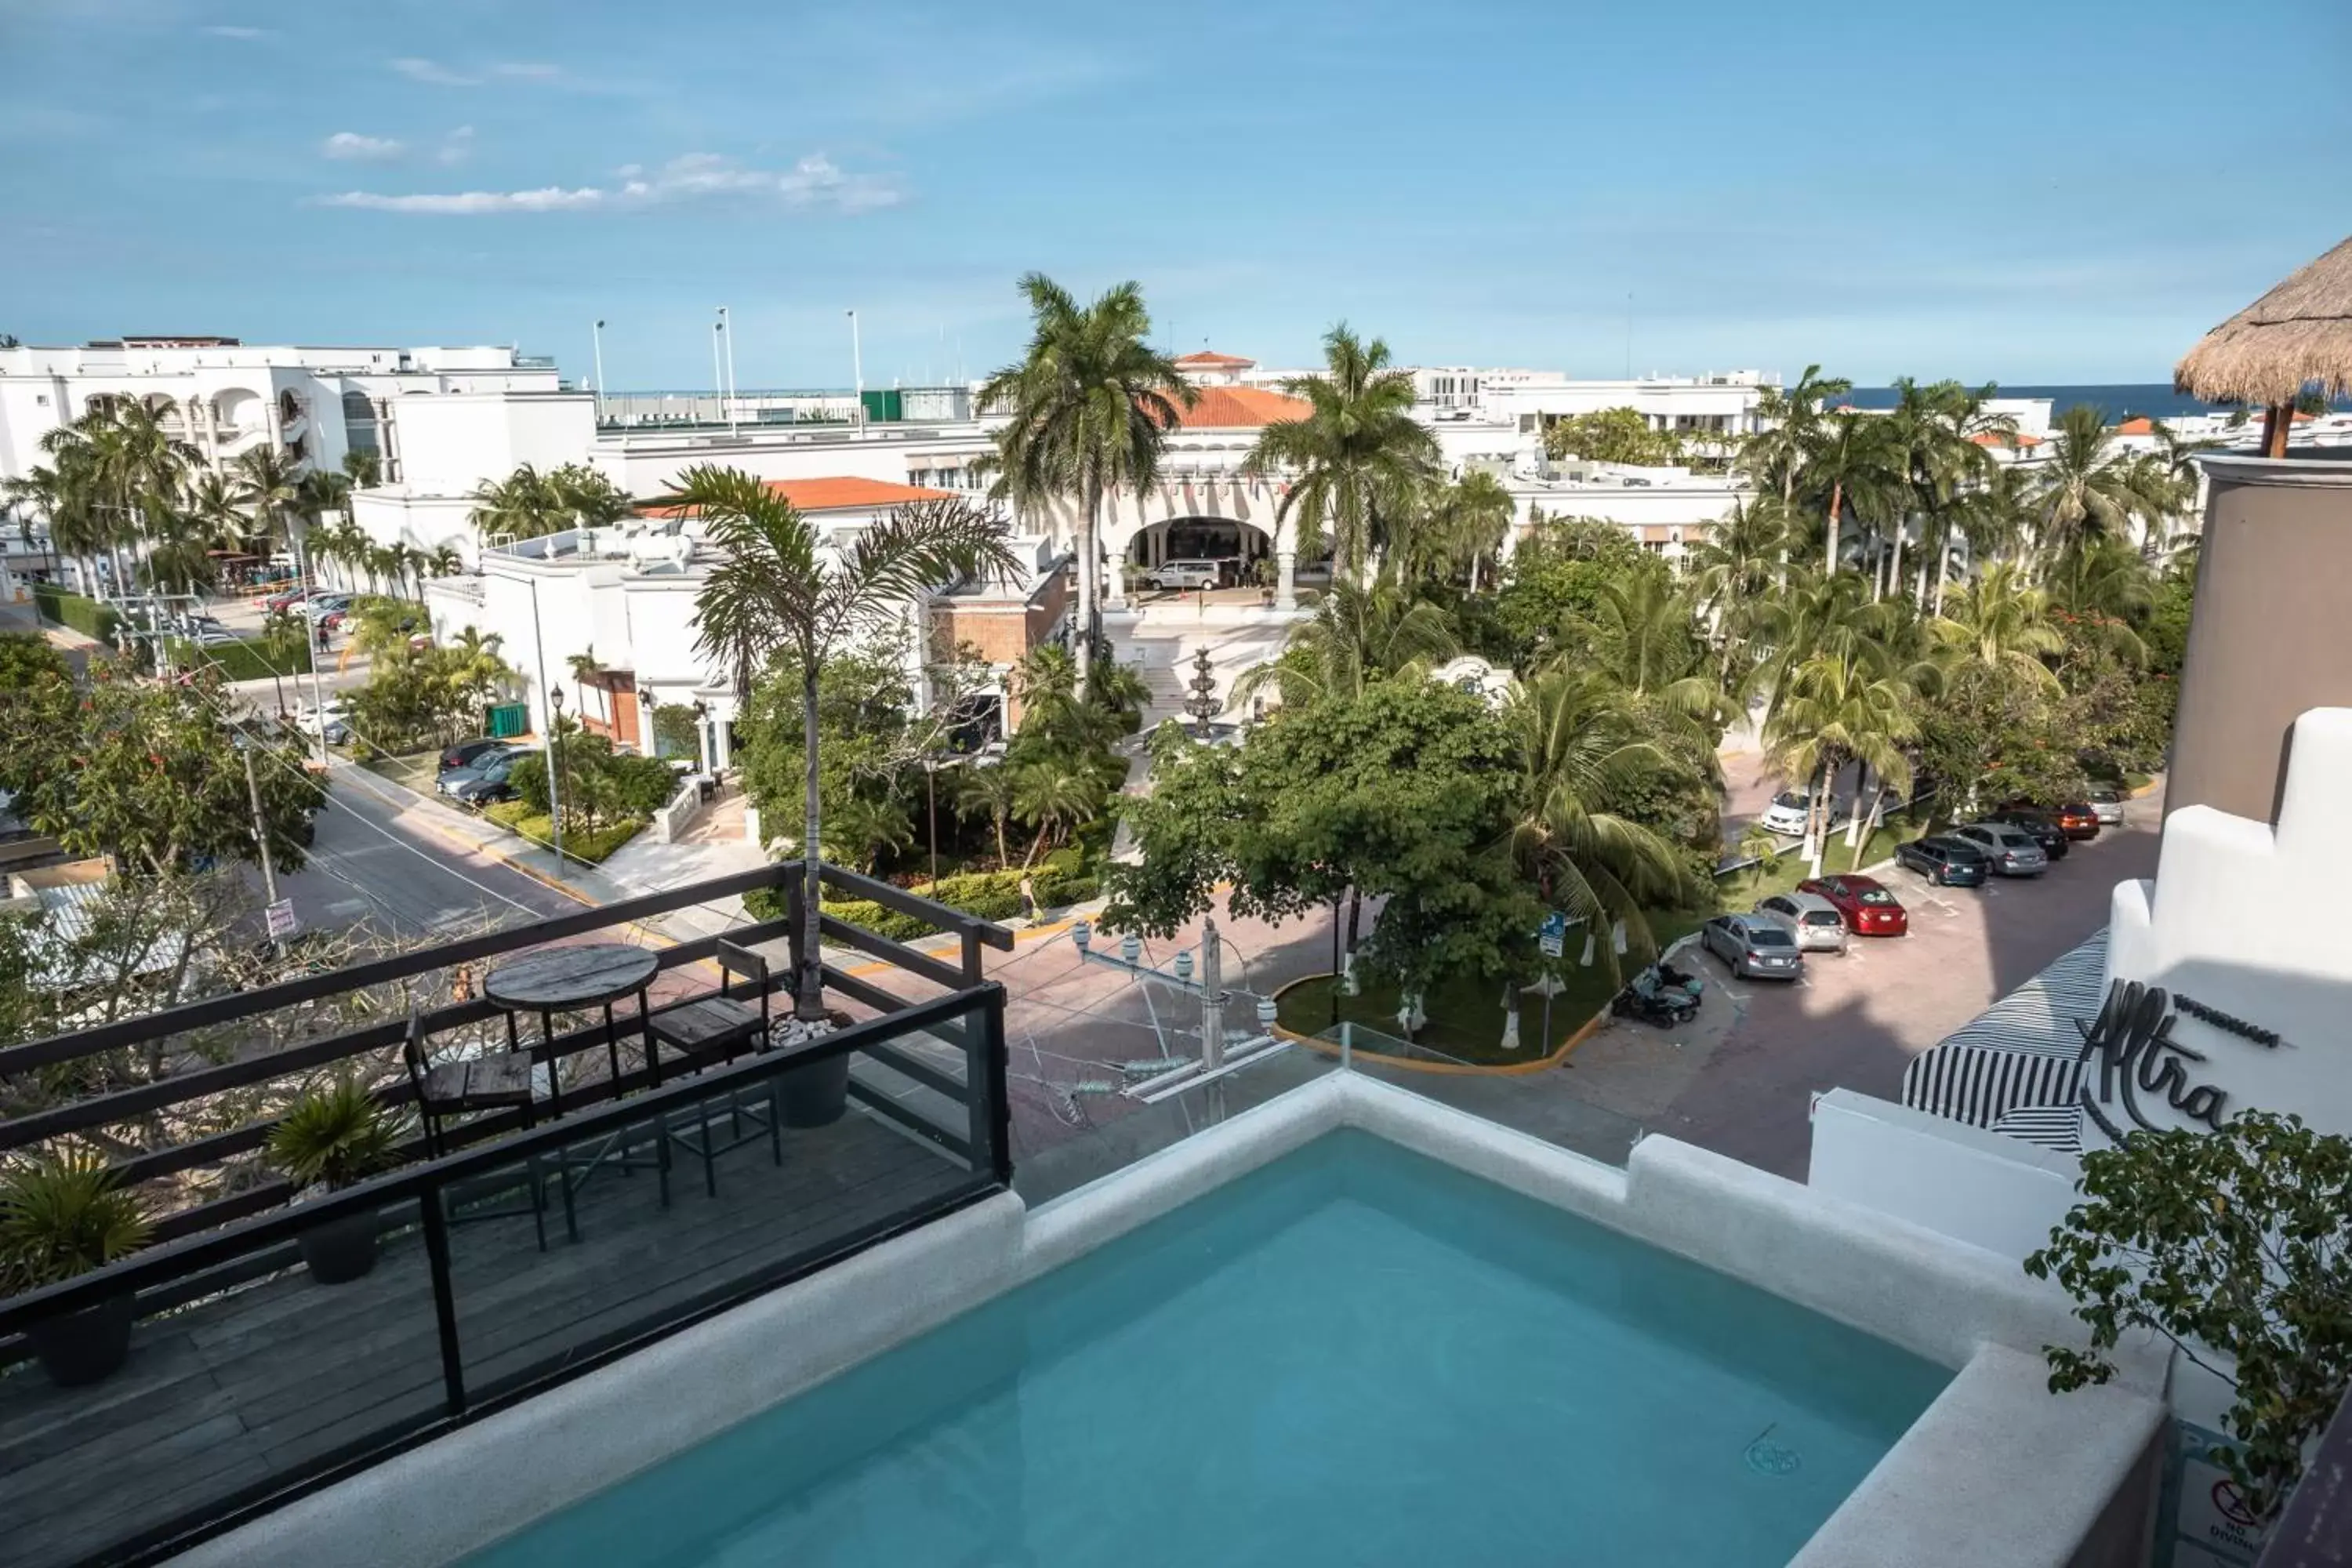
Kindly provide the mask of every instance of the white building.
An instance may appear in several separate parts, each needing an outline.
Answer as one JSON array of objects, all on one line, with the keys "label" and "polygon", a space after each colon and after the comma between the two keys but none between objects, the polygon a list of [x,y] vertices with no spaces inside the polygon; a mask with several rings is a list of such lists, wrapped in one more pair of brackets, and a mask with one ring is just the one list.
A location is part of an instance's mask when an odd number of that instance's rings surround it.
[{"label": "white building", "polygon": [[334,468],[351,450],[377,452],[388,480],[401,476],[413,397],[452,395],[555,394],[561,384],[552,360],[526,357],[507,347],[331,347],[247,345],[226,336],[148,337],[99,341],[78,347],[0,348],[0,477],[18,476],[46,461],[41,437],[110,399],[140,402],[158,411],[171,433],[195,447],[205,464],[221,468],[247,450],[276,445],[320,468]]},{"label": "white building", "polygon": [[[500,543],[479,551],[469,570],[426,584],[426,603],[436,639],[447,640],[467,627],[499,639],[502,657],[521,672],[534,728],[544,731],[551,698],[589,729],[623,745],[651,749],[643,713],[646,701],[693,708],[700,718],[700,763],[708,772],[732,766],[737,710],[731,669],[697,648],[696,603],[712,561],[698,519],[649,510],[635,522]],[[1011,581],[959,584],[908,605],[901,642],[918,707],[929,706],[930,662],[961,647],[978,653],[993,684],[982,695],[1004,699],[1003,676],[1032,647],[1066,636],[1065,555],[1045,539],[1016,536],[1011,542],[1023,568]],[[952,494],[857,477],[772,481],[773,488],[821,527],[835,551],[897,507]],[[1017,713],[999,712],[996,728],[1008,731]],[[593,671],[580,672],[574,660],[593,661]]]}]

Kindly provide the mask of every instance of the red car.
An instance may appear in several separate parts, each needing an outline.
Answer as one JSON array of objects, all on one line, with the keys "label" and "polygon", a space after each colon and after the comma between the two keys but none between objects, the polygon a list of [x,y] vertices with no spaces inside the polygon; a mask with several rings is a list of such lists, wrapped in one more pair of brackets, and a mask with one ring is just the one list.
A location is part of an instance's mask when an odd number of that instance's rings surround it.
[{"label": "red car", "polygon": [[1808,879],[1799,884],[1798,890],[1819,895],[1837,909],[1851,932],[1863,936],[1901,936],[1907,933],[1907,913],[1898,900],[1874,878],[1859,875],[1838,875]]}]

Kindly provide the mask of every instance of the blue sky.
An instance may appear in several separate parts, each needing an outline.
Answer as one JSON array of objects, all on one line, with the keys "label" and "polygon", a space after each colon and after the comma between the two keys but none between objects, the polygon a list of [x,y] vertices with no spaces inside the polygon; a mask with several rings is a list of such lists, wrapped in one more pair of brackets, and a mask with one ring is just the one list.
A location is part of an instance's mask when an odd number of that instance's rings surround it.
[{"label": "blue sky", "polygon": [[40,343],[140,331],[217,331],[265,342],[518,342],[583,374],[598,315],[614,387],[707,385],[712,307],[731,307],[741,385],[846,384],[849,306],[860,310],[868,384],[989,370],[1023,341],[1013,279],[1034,267],[1082,291],[1139,279],[1168,344],[1303,363],[1335,319],[1385,336],[1405,362],[1528,364],[1607,376],[1636,372],[1826,365],[1868,384],[1905,373],[2011,382],[2159,380],[2199,333],[2352,227],[2352,6],[2342,0],[2024,6],[1681,4],[608,4],[604,0],[0,0],[0,329]]}]

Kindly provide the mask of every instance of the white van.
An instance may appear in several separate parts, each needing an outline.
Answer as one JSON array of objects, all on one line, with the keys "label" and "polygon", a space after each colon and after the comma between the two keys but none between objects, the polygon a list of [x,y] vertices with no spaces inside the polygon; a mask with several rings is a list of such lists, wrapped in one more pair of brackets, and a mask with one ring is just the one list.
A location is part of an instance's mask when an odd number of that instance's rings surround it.
[{"label": "white van", "polygon": [[1211,588],[1218,585],[1223,576],[1220,562],[1204,559],[1170,560],[1144,573],[1142,580],[1155,588],[1180,591],[1197,588]]}]

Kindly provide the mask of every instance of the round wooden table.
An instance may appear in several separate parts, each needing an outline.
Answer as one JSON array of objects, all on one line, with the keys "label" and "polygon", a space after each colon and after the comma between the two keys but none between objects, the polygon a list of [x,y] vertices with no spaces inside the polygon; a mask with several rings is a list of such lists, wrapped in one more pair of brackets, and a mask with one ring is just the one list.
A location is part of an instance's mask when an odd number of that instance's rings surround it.
[{"label": "round wooden table", "polygon": [[[636,994],[646,1064],[655,1086],[659,1087],[659,1063],[649,1032],[647,987],[660,967],[653,951],[618,942],[546,947],[490,971],[483,982],[484,997],[507,1010],[510,1049],[520,1049],[516,1017],[524,1011],[540,1015],[542,1049],[552,1047],[554,1014],[602,1007],[615,1099],[620,1096],[622,1077],[613,1003],[626,995]],[[548,1055],[551,1110],[561,1116],[560,1072],[553,1055]]]}]

